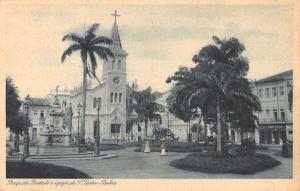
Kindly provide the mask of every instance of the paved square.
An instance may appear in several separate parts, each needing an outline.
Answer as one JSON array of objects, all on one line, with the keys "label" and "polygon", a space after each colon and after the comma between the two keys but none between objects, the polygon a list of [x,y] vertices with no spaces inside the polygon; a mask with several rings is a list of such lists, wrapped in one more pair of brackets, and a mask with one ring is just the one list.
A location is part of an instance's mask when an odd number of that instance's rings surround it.
[{"label": "paved square", "polygon": [[213,174],[197,172],[193,172],[177,169],[169,165],[170,162],[177,159],[183,158],[189,153],[168,153],[168,156],[160,156],[160,153],[156,152],[146,153],[136,152],[132,151],[136,148],[128,148],[120,150],[106,151],[105,152],[115,155],[119,155],[119,157],[110,159],[95,159],[69,160],[41,161],[54,164],[71,167],[77,169],[86,173],[93,178],[104,178],[127,179],[143,179],[147,178],[158,179],[208,179],[223,178],[221,179],[232,178],[244,179],[253,178],[292,178],[292,159],[275,156],[273,155],[280,147],[275,148],[271,147],[268,151],[261,151],[270,155],[280,161],[282,164],[274,168],[256,173],[252,175],[226,174]]}]

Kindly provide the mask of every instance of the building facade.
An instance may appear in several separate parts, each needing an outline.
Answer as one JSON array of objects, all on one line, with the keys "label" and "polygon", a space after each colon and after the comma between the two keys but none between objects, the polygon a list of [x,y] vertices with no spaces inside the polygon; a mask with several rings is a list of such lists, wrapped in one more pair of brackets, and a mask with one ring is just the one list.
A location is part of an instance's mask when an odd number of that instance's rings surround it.
[{"label": "building facade", "polygon": [[[96,134],[97,122],[97,99],[101,98],[100,121],[100,131],[101,135],[100,137],[101,141],[106,140],[126,140],[126,120],[127,116],[126,109],[126,97],[127,83],[126,60],[128,54],[125,51],[122,46],[118,28],[116,21],[113,26],[111,35],[112,43],[109,47],[114,55],[114,58],[108,57],[103,64],[103,78],[100,83],[95,86],[89,83],[87,87],[86,106],[85,137],[93,140]],[[81,111],[77,107],[79,103],[82,104],[82,94],[81,87],[80,87],[72,91],[68,104],[72,111],[72,133],[76,134],[80,128],[80,122],[82,115]]]},{"label": "building facade", "polygon": [[288,140],[292,141],[293,137],[293,114],[289,104],[288,96],[292,88],[293,84],[293,70],[289,70],[284,72],[270,76],[254,82],[253,92],[257,95],[261,104],[262,110],[261,112],[257,113],[258,118],[259,144],[279,144]]}]

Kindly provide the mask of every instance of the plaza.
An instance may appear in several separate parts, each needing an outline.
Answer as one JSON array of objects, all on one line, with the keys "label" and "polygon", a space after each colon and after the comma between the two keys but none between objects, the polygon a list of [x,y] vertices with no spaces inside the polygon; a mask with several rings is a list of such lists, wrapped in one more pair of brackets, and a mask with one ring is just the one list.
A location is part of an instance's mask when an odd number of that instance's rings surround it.
[{"label": "plaza", "polygon": [[[120,16],[115,9],[113,14],[114,20],[107,36],[98,36],[97,31],[100,24],[94,22],[87,31],[84,24],[84,36],[76,32],[68,33],[61,39],[74,43],[62,53],[61,63],[75,51],[80,51],[81,58],[83,69],[83,78],[81,84],[62,89],[61,84],[67,75],[62,75],[64,79],[55,82],[57,88],[44,90],[45,96],[29,96],[31,90],[27,89],[27,96],[19,96],[12,77],[7,77],[7,89],[11,87],[13,96],[7,95],[7,112],[12,107],[6,130],[7,163],[14,161],[30,164],[56,166],[57,169],[64,167],[86,174],[91,178],[104,179],[265,179],[293,179],[293,98],[293,70],[287,68],[260,76],[258,80],[248,76],[249,68],[253,68],[248,59],[249,52],[243,53],[249,42],[238,36],[229,38],[212,35],[206,38],[212,44],[198,44],[196,49],[187,53],[187,60],[193,60],[193,67],[184,62],[166,73],[160,83],[169,87],[157,90],[153,87],[156,82],[154,76],[140,87],[137,80],[128,79],[129,74],[134,75],[150,73],[146,69],[135,71],[133,63],[141,62],[129,58],[136,53],[131,51],[130,41],[126,32],[130,27],[116,19]],[[22,172],[22,165],[12,165],[17,171],[6,169],[11,172]],[[40,177],[49,178],[40,171],[37,174],[34,169],[27,174],[36,174]],[[95,55],[101,60],[98,70]],[[50,178],[60,173],[53,170]],[[72,72],[70,76],[78,77],[79,73]],[[138,81],[145,80],[143,75]],[[98,71],[102,72],[98,79]]]},{"label": "plaza", "polygon": [[189,179],[212,179],[216,178],[221,179],[265,179],[287,179],[293,177],[292,163],[293,159],[274,155],[274,154],[282,149],[278,146],[270,146],[267,151],[259,151],[273,157],[282,163],[279,166],[250,175],[232,174],[215,174],[198,172],[188,171],[177,169],[169,165],[170,162],[177,159],[183,158],[190,153],[169,152],[167,156],[160,156],[159,152],[144,153],[142,152],[135,152],[136,147],[130,147],[119,150],[105,151],[104,153],[108,152],[113,155],[118,155],[118,157],[106,159],[84,159],[74,160],[70,159],[52,160],[40,160],[37,162],[48,163],[63,166],[74,168],[88,174],[91,178],[112,179]]}]

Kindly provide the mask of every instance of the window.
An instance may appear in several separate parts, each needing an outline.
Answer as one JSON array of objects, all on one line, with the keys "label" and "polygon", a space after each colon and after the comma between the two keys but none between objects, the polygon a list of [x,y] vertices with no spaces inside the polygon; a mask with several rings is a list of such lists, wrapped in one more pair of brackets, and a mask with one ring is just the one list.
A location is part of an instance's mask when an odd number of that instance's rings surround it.
[{"label": "window", "polygon": [[37,128],[33,128],[32,131],[32,140],[37,140]]},{"label": "window", "polygon": [[273,87],[272,90],[272,95],[275,96],[277,95],[276,87]]},{"label": "window", "polygon": [[41,110],[40,115],[41,118],[45,117],[44,116],[44,110]]},{"label": "window", "polygon": [[96,108],[97,106],[97,99],[98,98],[94,97],[93,102],[93,108]]},{"label": "window", "polygon": [[277,113],[277,109],[273,109],[274,120],[277,121],[278,119]]},{"label": "window", "polygon": [[262,97],[262,89],[259,89],[259,97]]},{"label": "window", "polygon": [[266,88],[265,91],[266,91],[265,94],[266,92],[266,97],[269,97],[269,88]]},{"label": "window", "polygon": [[113,60],[112,63],[112,70],[116,69],[115,68],[115,60]]},{"label": "window", "polygon": [[38,113],[38,111],[36,109],[34,112],[34,115],[37,115]]},{"label": "window", "polygon": [[114,99],[115,103],[117,103],[117,98],[118,94],[116,92],[115,95],[115,101]]},{"label": "window", "polygon": [[111,133],[120,133],[120,128],[121,124],[111,124]]},{"label": "window", "polygon": [[121,69],[121,60],[118,60],[118,65],[117,66],[118,70]]},{"label": "window", "polygon": [[266,113],[269,118],[270,112],[271,111],[267,109],[266,112]]},{"label": "window", "polygon": [[280,109],[281,117],[282,121],[285,121],[285,114],[284,109]]},{"label": "window", "polygon": [[112,104],[113,100],[113,93],[111,93],[110,101]]},{"label": "window", "polygon": [[119,103],[121,103],[122,97],[122,93],[119,93]]},{"label": "window", "polygon": [[282,86],[278,88],[280,88],[280,95],[284,95],[284,88]]}]

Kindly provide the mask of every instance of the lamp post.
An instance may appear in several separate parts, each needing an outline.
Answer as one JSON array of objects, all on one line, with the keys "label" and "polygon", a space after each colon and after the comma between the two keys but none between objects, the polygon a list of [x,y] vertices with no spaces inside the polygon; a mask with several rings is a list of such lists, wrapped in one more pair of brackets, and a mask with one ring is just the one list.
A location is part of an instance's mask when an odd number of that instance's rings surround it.
[{"label": "lamp post", "polygon": [[95,142],[95,147],[94,156],[99,156],[100,154],[100,123],[99,114],[101,107],[101,98],[99,98],[96,100],[97,106],[97,125],[96,129]]},{"label": "lamp post", "polygon": [[[30,127],[27,127],[24,133],[24,142],[23,157],[24,159],[30,155],[29,148],[29,132],[28,128]],[[27,122],[29,119],[29,106],[30,98],[29,94],[28,94],[24,101],[24,109],[26,110]]]},{"label": "lamp post", "polygon": [[80,101],[77,106],[78,114],[78,129],[77,133],[78,145],[78,153],[80,153],[80,142],[79,131],[80,117],[80,113],[82,106],[80,103]]},{"label": "lamp post", "polygon": [[170,126],[169,119],[170,121],[169,116],[169,111],[167,111],[167,118],[168,116],[167,123],[168,135],[168,139],[170,139],[169,135],[170,131],[170,127],[168,126]]}]

